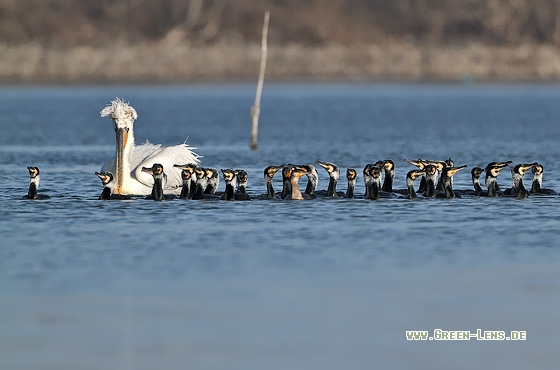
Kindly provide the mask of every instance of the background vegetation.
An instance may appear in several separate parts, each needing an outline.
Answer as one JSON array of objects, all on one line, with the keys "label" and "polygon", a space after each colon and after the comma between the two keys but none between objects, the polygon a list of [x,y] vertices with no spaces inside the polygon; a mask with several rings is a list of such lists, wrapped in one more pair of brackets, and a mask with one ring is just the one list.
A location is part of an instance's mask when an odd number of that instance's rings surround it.
[{"label": "background vegetation", "polygon": [[168,80],[202,78],[243,77],[255,75],[258,69],[259,47],[263,13],[270,9],[271,17],[269,36],[270,74],[279,77],[304,75],[326,77],[453,78],[465,75],[488,78],[558,78],[560,69],[557,47],[560,43],[560,1],[556,0],[0,0],[0,78],[6,81],[74,81],[111,79],[130,80]]}]

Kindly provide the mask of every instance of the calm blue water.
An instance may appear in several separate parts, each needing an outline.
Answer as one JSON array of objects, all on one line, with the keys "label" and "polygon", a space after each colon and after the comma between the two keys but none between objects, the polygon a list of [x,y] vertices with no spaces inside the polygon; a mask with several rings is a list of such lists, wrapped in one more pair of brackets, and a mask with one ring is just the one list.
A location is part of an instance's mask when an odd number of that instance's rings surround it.
[{"label": "calm blue water", "polygon": [[[490,161],[539,162],[545,166],[544,187],[560,190],[560,86],[467,86],[328,84],[265,85],[262,103],[258,151],[249,151],[250,109],[254,99],[254,85],[98,87],[0,88],[0,184],[4,190],[0,208],[0,369],[289,369],[454,368],[549,368],[558,363],[560,284],[560,197],[534,197],[521,201],[511,199],[401,200],[346,200],[221,202],[217,201],[97,201],[102,185],[94,173],[114,152],[114,134],[110,120],[99,117],[99,111],[116,96],[129,100],[140,116],[135,126],[136,140],[170,145],[185,141],[196,148],[205,165],[218,168],[243,168],[249,173],[249,193],[265,193],[261,170],[272,164],[329,161],[361,171],[365,163],[387,158],[396,161],[396,188],[404,188],[405,173],[412,168],[403,158],[453,159],[457,165],[484,166]],[[438,330],[526,330],[527,341],[406,341],[405,330]],[[27,164],[41,167],[40,193],[50,194],[50,201],[21,201],[28,188]],[[454,188],[471,188],[469,169],[455,175]],[[498,179],[503,188],[512,182],[508,169]],[[319,189],[326,189],[329,177],[321,168]],[[360,175],[356,191],[360,195],[365,189]],[[280,190],[280,175],[273,184]],[[337,190],[347,189],[342,179]]]}]

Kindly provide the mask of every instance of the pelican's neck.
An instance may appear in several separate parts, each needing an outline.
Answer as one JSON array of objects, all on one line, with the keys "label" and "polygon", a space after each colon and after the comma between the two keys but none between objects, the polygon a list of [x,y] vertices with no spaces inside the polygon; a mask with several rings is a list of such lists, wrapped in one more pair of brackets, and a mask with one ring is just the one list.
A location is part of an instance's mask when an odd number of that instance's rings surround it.
[{"label": "pelican's neck", "polygon": [[131,173],[131,169],[130,162],[135,143],[134,138],[133,127],[132,125],[128,128],[128,132],[124,129],[117,129],[116,134],[116,147],[115,170],[115,187],[114,192],[118,194],[126,194],[127,192],[126,188],[133,180]]}]

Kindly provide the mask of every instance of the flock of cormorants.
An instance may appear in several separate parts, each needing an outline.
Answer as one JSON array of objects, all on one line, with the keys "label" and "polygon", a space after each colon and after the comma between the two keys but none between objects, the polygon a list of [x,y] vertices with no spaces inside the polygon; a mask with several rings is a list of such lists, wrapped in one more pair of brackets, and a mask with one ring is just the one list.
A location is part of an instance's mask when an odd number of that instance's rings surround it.
[{"label": "flock of cormorants", "polygon": [[[269,166],[264,169],[264,177],[267,193],[256,197],[250,196],[247,192],[248,174],[245,170],[220,169],[225,183],[225,191],[218,192],[220,177],[218,170],[213,168],[203,168],[196,164],[174,164],[181,170],[182,188],[178,198],[196,200],[205,199],[242,200],[279,198],[298,200],[331,197],[358,198],[373,200],[384,198],[459,198],[463,196],[478,197],[492,197],[507,196],[522,200],[531,195],[557,195],[556,191],[542,187],[544,169],[542,165],[536,162],[529,164],[523,163],[511,166],[512,162],[490,162],[485,168],[475,167],[471,170],[473,189],[454,190],[452,186],[454,174],[468,167],[466,165],[458,166],[450,159],[444,161],[403,159],[417,168],[406,173],[406,189],[394,189],[395,165],[392,160],[381,160],[365,166],[362,172],[365,186],[365,195],[354,195],[357,173],[355,169],[348,168],[346,172],[347,184],[346,192],[337,192],[336,188],[340,175],[339,167],[335,163],[316,161],[329,174],[329,182],[327,190],[317,190],[319,176],[317,170],[313,164]],[[145,198],[160,201],[166,199],[177,198],[177,196],[164,193],[167,177],[161,164],[156,163],[149,167],[143,167],[142,171],[152,174],[154,180],[151,194]],[[112,171],[94,172],[102,180],[103,190],[98,199],[132,199],[129,195],[114,194],[115,181]],[[40,174],[39,168],[28,166],[30,181],[28,194],[23,198],[32,199],[46,199],[50,196],[38,193]],[[501,171],[509,165],[511,169],[512,186],[502,191],[496,180]],[[283,186],[281,193],[275,192],[272,182],[274,175],[281,170]],[[533,175],[531,190],[526,190],[523,181],[524,175],[530,169]],[[308,180],[303,194],[299,187],[299,179],[305,175]],[[480,186],[480,177],[484,172],[487,191]],[[417,178],[421,179],[417,190],[413,187]]]}]

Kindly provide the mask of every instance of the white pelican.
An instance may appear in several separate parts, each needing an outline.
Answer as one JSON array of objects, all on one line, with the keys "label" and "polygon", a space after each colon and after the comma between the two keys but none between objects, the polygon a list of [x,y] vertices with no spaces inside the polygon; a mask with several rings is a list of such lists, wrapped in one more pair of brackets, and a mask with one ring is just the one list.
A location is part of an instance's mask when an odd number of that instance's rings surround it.
[{"label": "white pelican", "polygon": [[115,175],[115,183],[114,194],[146,195],[151,194],[154,181],[153,176],[142,171],[142,167],[151,167],[155,163],[159,163],[168,169],[166,186],[164,190],[168,193],[180,193],[182,184],[181,169],[173,168],[174,164],[199,163],[199,156],[190,149],[186,143],[173,146],[163,147],[147,142],[141,145],[135,146],[133,128],[134,122],[138,117],[136,110],[126,102],[117,98],[100,112],[101,117],[109,116],[113,122],[116,135],[116,156],[102,166],[101,172],[110,171]]}]

